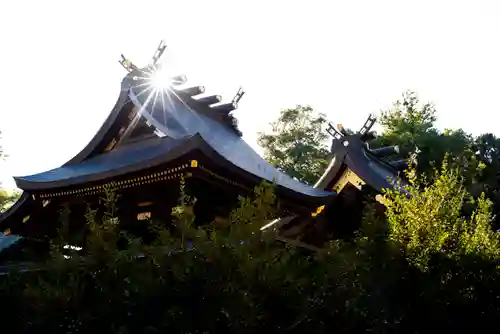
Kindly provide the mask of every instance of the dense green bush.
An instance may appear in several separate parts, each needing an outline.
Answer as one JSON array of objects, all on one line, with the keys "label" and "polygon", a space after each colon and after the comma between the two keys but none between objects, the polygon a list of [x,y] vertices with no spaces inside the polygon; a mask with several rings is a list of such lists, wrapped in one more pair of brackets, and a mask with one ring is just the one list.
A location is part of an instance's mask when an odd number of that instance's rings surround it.
[{"label": "dense green bush", "polygon": [[[331,242],[322,252],[312,253],[277,243],[272,233],[261,233],[260,227],[275,215],[276,206],[273,188],[265,184],[257,188],[252,198],[243,198],[228,219],[228,225],[210,224],[202,228],[193,227],[193,200],[184,195],[173,212],[176,230],[175,236],[159,222],[151,222],[150,226],[157,239],[151,243],[122,231],[114,216],[116,199],[113,192],[106,194],[107,213],[101,217],[93,210],[88,210],[84,251],[63,249],[68,242],[67,221],[61,229],[60,238],[52,244],[52,258],[42,267],[31,272],[1,277],[2,304],[9,306],[2,313],[4,328],[11,327],[12,332],[86,333],[90,332],[123,333],[210,333],[214,332],[239,333],[261,331],[294,333],[353,332],[426,332],[438,327],[462,331],[468,324],[494,326],[500,305],[498,298],[498,234],[490,229],[491,214],[488,201],[481,197],[474,204],[465,191],[457,172],[445,167],[435,175],[433,184],[426,184],[409,173],[411,184],[399,192],[387,192],[386,218],[376,215],[376,204],[367,202],[361,228],[353,240]],[[474,214],[467,215],[463,204],[472,205]]]},{"label": "dense green bush", "polygon": [[309,290],[307,276],[307,259],[296,255],[294,249],[277,245],[273,235],[264,235],[259,232],[263,222],[273,217],[275,200],[272,187],[265,185],[256,189],[254,198],[240,200],[240,206],[228,217],[231,224],[227,227],[193,228],[192,223],[194,219],[191,200],[185,196],[173,212],[176,227],[181,237],[175,237],[161,224],[151,222],[151,228],[158,238],[152,245],[119,229],[119,225],[113,214],[115,198],[111,191],[106,197],[108,212],[100,219],[94,210],[88,210],[85,253],[64,249],[67,239],[65,225],[61,230],[61,238],[52,244],[52,257],[42,270],[34,270],[17,277],[12,276],[4,290],[3,300],[19,307],[13,307],[9,316],[11,323],[20,326],[17,331],[33,329],[68,333],[73,331],[86,332],[93,330],[121,333],[132,333],[171,330],[180,333],[224,331],[241,332],[265,329],[296,327],[303,321],[300,316],[308,310],[309,300],[302,298],[302,292]]}]

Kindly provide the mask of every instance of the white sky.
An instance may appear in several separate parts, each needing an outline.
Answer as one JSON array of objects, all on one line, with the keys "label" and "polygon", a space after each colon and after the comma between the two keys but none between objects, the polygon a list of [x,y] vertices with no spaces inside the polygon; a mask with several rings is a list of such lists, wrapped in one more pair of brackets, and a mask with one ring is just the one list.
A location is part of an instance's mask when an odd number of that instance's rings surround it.
[{"label": "white sky", "polygon": [[193,84],[204,84],[208,93],[219,93],[230,100],[241,84],[247,91],[236,114],[246,140],[255,147],[256,132],[267,128],[267,124],[277,117],[280,109],[300,104],[310,104],[318,111],[326,113],[332,121],[353,128],[361,126],[367,115],[389,106],[406,89],[416,90],[424,101],[433,101],[437,105],[440,127],[461,128],[473,133],[497,132],[500,89],[500,0],[360,1],[213,1],[55,1],[0,1],[0,63],[2,67],[0,85],[0,129],[3,133],[2,145],[11,158],[0,164],[0,178],[6,186],[14,186],[10,175],[28,175],[59,166],[78,153],[93,136],[116,102],[121,80],[126,73],[117,62],[122,52],[139,66],[147,63],[161,39],[165,39],[169,48],[166,59],[176,73],[185,73]]}]

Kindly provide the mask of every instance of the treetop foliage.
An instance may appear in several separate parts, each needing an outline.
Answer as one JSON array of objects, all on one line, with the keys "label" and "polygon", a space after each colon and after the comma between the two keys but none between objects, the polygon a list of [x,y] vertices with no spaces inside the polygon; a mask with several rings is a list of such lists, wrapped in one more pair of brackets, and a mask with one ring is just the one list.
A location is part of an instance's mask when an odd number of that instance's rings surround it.
[{"label": "treetop foliage", "polygon": [[[475,200],[470,197],[464,184],[464,179],[457,168],[449,168],[445,160],[440,170],[435,171],[434,181],[430,184],[412,168],[406,171],[409,181],[409,185],[403,185],[403,191],[388,190],[386,194],[387,202],[387,207],[386,211],[390,240],[398,244],[411,262],[420,268],[426,268],[431,257],[437,253],[455,260],[464,255],[473,255],[489,260],[496,261],[500,259],[500,234],[492,229],[493,215],[490,201],[482,194]],[[474,207],[469,217],[464,212],[464,204],[468,201],[472,201]]]},{"label": "treetop foliage", "polygon": [[264,148],[264,157],[279,169],[291,176],[309,184],[313,184],[317,180],[329,163],[328,158],[330,154],[327,141],[330,138],[325,129],[327,122],[325,115],[321,114],[316,114],[310,106],[304,106],[298,105],[294,108],[281,110],[278,120],[272,123],[272,133],[268,134],[263,133],[259,133],[258,144]]},{"label": "treetop foliage", "polygon": [[384,130],[384,136],[391,137],[396,137],[400,140],[404,140],[407,139],[411,141],[416,135],[420,135],[433,130],[436,119],[436,110],[433,104],[429,103],[425,103],[421,107],[418,95],[414,92],[410,91],[406,91],[403,95],[401,100],[397,100],[389,110],[382,111],[378,121]]}]

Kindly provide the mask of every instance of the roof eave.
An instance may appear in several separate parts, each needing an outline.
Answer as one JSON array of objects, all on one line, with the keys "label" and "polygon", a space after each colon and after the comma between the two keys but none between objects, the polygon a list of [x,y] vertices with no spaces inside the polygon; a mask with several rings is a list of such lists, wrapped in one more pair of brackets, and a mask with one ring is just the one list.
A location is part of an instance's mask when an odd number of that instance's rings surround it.
[{"label": "roof eave", "polygon": [[[212,161],[217,162],[221,167],[230,171],[247,179],[250,175],[250,181],[256,184],[263,182],[263,178],[235,165],[218,152],[202,139],[204,144],[200,147],[205,155]],[[305,206],[326,204],[334,198],[335,198],[337,194],[333,192],[325,192],[325,196],[316,196],[300,192],[289,188],[280,184],[276,183],[277,191],[281,192],[293,199],[304,201]],[[265,180],[272,183],[273,183],[273,180]]]},{"label": "roof eave", "polygon": [[132,164],[104,172],[91,175],[86,175],[54,181],[35,181],[27,180],[22,177],[16,177],[14,178],[18,187],[26,191],[41,191],[74,186],[90,182],[96,182],[102,180],[120,176],[131,173],[137,172],[145,168],[155,167],[181,157],[189,152],[201,147],[204,141],[200,135],[196,134],[185,140],[183,144],[173,148],[172,150],[148,160]]}]

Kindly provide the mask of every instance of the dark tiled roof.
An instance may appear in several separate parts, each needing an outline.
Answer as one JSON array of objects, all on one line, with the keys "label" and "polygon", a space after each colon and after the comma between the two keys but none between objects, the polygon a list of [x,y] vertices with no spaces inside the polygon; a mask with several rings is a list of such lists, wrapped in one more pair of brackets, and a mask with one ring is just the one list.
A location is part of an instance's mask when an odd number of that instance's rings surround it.
[{"label": "dark tiled roof", "polygon": [[35,183],[39,184],[39,187],[51,188],[61,186],[65,180],[70,184],[75,184],[87,182],[128,172],[133,172],[151,164],[153,160],[166,155],[182,145],[187,143],[191,136],[174,140],[168,137],[160,138],[156,138],[132,144],[94,157],[79,163],[70,164],[41,173],[22,177],[15,177],[16,182],[20,188],[26,187],[30,187]]},{"label": "dark tiled roof", "polygon": [[201,134],[174,139],[168,137],[153,139],[132,144],[92,158],[79,163],[67,165],[45,172],[29,176],[15,178],[19,187],[44,189],[78,184],[140,170],[144,168],[151,167],[182,155],[196,149],[201,149],[209,155],[211,151],[216,153],[215,159],[220,161],[220,158],[246,172],[263,179],[274,182],[278,185],[299,193],[316,197],[327,197],[335,195],[331,192],[325,191],[311,187],[300,182],[277,170],[260,156],[245,142],[241,138],[228,136],[224,132],[229,130],[214,127],[210,134]]},{"label": "dark tiled roof", "polygon": [[174,89],[162,98],[157,97],[154,102],[148,102],[147,94],[142,94],[138,89],[132,89],[130,95],[131,99],[136,106],[143,111],[144,117],[157,123],[158,129],[168,136],[177,136],[189,134],[199,134],[208,145],[212,149],[225,160],[245,171],[268,181],[274,181],[279,185],[299,193],[317,197],[326,197],[334,195],[332,192],[316,189],[290,177],[286,174],[279,171],[251,148],[241,137],[239,133],[216,117],[216,110],[202,106],[197,105],[190,100],[186,102],[186,96]]},{"label": "dark tiled roof", "polygon": [[385,188],[392,188],[400,182],[404,182],[399,176],[399,172],[389,164],[385,162],[368,150],[365,143],[358,134],[338,138],[333,140],[332,149],[333,157],[330,165],[315,186],[322,189],[332,186],[332,182],[336,180],[343,171],[343,166],[349,168],[369,185],[378,191],[381,191]]},{"label": "dark tiled roof", "polygon": [[[238,168],[259,178],[274,182],[295,192],[314,197],[328,197],[334,195],[334,193],[306,185],[277,170],[250,147],[233,128],[228,126],[216,116],[217,111],[207,106],[200,106],[192,97],[186,102],[187,97],[181,90],[171,89],[163,96],[147,97],[148,91],[143,94],[133,84],[130,74],[122,83],[122,91],[128,91],[128,98],[141,112],[141,116],[167,137],[160,139],[140,142],[129,147],[125,146],[85,160],[84,155],[89,155],[93,150],[98,140],[94,139],[77,157],[74,161],[52,170],[34,175],[16,178],[19,187],[23,189],[39,189],[59,187],[63,185],[93,181],[123,173],[135,171],[149,166],[155,161],[165,161],[169,159],[168,155],[173,151],[177,151],[177,156],[195,148],[195,137],[202,140],[198,144],[213,152],[225,161]],[[102,138],[118,115],[116,107],[95,138]],[[119,99],[124,100],[122,93]]]}]

